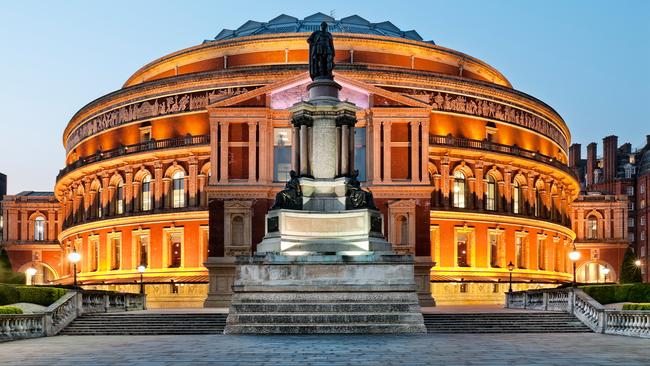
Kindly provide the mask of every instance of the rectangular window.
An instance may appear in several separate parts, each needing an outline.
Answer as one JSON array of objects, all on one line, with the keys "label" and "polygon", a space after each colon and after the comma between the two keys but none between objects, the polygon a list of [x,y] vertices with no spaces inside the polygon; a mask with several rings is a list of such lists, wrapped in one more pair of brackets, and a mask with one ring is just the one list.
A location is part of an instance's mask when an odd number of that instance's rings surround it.
[{"label": "rectangular window", "polygon": [[291,128],[274,128],[274,181],[279,182],[285,182],[290,179],[291,163],[291,153],[292,147]]},{"label": "rectangular window", "polygon": [[123,214],[124,212],[124,190],[123,185],[120,184],[117,188],[116,193],[116,214]]},{"label": "rectangular window", "polygon": [[138,265],[142,265],[148,268],[148,260],[149,238],[149,234],[142,234],[137,236],[137,247],[139,256]]},{"label": "rectangular window", "polygon": [[628,218],[628,227],[632,227],[636,226],[634,224],[634,219],[632,218]]},{"label": "rectangular window", "polygon": [[489,233],[488,238],[490,249],[490,265],[495,268],[498,267],[499,252],[498,251],[498,244],[499,235],[495,233]]},{"label": "rectangular window", "polygon": [[524,268],[525,266],[523,252],[523,237],[519,236],[515,236],[515,248],[516,264],[518,268]]},{"label": "rectangular window", "polygon": [[643,209],[646,207],[646,203],[645,199],[642,199],[640,202],[640,208]]},{"label": "rectangular window", "polygon": [[545,269],[545,257],[546,253],[545,250],[544,239],[538,238],[537,243],[537,247],[538,265],[538,269],[542,270]]},{"label": "rectangular window", "polygon": [[634,187],[632,186],[628,186],[627,189],[627,195],[629,196],[633,196],[634,194]]},{"label": "rectangular window", "polygon": [[170,249],[169,247],[170,255],[170,261],[169,268],[176,268],[181,267],[182,261],[181,263],[182,249],[182,233],[174,233],[170,235]]},{"label": "rectangular window", "polygon": [[640,226],[643,226],[641,227],[645,226],[645,216],[641,216],[640,221]]},{"label": "rectangular window", "polygon": [[90,271],[93,272],[98,270],[99,264],[99,252],[100,248],[99,239],[100,238],[94,237],[90,239],[90,259],[89,257],[90,265]]},{"label": "rectangular window", "polygon": [[142,182],[142,194],[141,198],[142,202],[142,211],[147,211],[151,210],[151,199],[152,201],[151,192],[151,184],[150,180],[146,180]]},{"label": "rectangular window", "polygon": [[458,232],[457,235],[457,265],[460,267],[469,267],[469,264],[468,260],[469,256],[469,248],[468,237],[469,235],[465,232]]},{"label": "rectangular window", "polygon": [[628,203],[628,209],[629,211],[633,211],[634,209],[634,202],[630,201]]},{"label": "rectangular window", "polygon": [[640,189],[640,193],[643,193],[641,194],[645,193],[645,183],[642,183],[640,186],[639,191]]},{"label": "rectangular window", "polygon": [[116,236],[110,238],[111,250],[111,268],[112,270],[116,270],[120,269],[121,249],[121,238]]},{"label": "rectangular window", "polygon": [[172,208],[180,208],[185,207],[185,188],[184,181],[185,183],[184,175],[180,174],[176,175],[176,173],[172,181]]},{"label": "rectangular window", "polygon": [[645,231],[642,230],[641,232],[640,239],[642,241],[646,240],[645,239]]},{"label": "rectangular window", "polygon": [[355,128],[354,133],[354,169],[359,170],[359,175],[357,179],[360,181],[366,181],[366,127],[361,127],[359,128]]}]

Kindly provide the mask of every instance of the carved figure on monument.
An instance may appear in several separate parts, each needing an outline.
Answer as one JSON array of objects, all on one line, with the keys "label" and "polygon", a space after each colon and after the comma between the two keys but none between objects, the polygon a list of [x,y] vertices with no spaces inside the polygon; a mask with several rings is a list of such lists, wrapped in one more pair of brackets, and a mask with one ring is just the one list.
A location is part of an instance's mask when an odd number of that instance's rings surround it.
[{"label": "carved figure on monument", "polygon": [[284,189],[276,194],[274,205],[273,205],[270,210],[285,209],[302,210],[302,193],[298,176],[296,172],[292,170],[290,173],[290,180],[286,184]]},{"label": "carved figure on monument", "polygon": [[335,50],[333,44],[333,38],[330,32],[327,31],[327,22],[322,22],[319,30],[313,32],[309,37],[307,41],[309,44],[309,64],[310,76],[312,80],[319,79],[328,79],[333,80],[332,71],[334,67],[334,62]]},{"label": "carved figure on monument", "polygon": [[358,170],[354,170],[346,184],[346,209],[360,209],[365,208],[376,209],[372,193],[361,189],[361,184],[357,179],[359,172]]}]

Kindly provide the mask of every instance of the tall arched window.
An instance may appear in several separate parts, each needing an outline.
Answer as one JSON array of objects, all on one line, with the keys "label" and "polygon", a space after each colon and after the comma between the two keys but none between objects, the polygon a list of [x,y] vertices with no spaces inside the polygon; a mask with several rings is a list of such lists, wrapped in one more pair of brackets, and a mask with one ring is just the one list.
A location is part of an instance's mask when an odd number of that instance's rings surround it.
[{"label": "tall arched window", "polygon": [[37,241],[43,241],[45,237],[45,220],[41,215],[34,220],[34,240]]},{"label": "tall arched window", "polygon": [[598,222],[597,218],[593,216],[589,216],[587,219],[587,228],[586,233],[587,239],[597,239],[598,235]]},{"label": "tall arched window", "polygon": [[454,173],[453,196],[453,206],[457,208],[466,208],[465,197],[465,175],[461,171],[457,171]]},{"label": "tall arched window", "polygon": [[115,195],[116,198],[115,201],[116,204],[115,211],[116,214],[123,214],[124,212],[124,186],[122,182],[121,182],[117,185]]},{"label": "tall arched window", "polygon": [[485,208],[492,211],[496,210],[497,184],[495,179],[490,174],[487,179],[487,185],[485,195]]},{"label": "tall arched window", "polygon": [[151,176],[147,175],[142,179],[140,196],[141,198],[141,211],[147,211],[151,210],[152,206],[151,183]]},{"label": "tall arched window", "polygon": [[173,174],[172,179],[172,208],[178,208],[185,207],[185,188],[184,179],[185,175],[182,171],[178,171]]},{"label": "tall arched window", "polygon": [[94,211],[93,213],[95,218],[101,218],[102,216],[102,198],[101,200],[102,194],[102,189],[98,188],[96,192],[94,193],[93,202],[92,206]]},{"label": "tall arched window", "polygon": [[518,181],[515,180],[513,184],[512,191],[512,205],[513,213],[517,214],[521,213],[521,187]]}]

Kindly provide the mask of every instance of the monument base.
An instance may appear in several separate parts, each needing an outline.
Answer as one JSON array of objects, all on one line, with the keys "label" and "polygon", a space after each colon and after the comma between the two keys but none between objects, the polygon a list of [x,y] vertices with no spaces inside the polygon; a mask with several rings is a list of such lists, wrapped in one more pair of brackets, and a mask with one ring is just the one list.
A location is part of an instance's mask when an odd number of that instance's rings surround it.
[{"label": "monument base", "polygon": [[294,334],[377,333],[426,333],[417,295],[413,269],[413,255],[373,254],[355,256],[333,255],[287,256],[271,253],[247,257],[238,257],[236,279],[233,288],[233,295],[225,330],[225,334]]}]

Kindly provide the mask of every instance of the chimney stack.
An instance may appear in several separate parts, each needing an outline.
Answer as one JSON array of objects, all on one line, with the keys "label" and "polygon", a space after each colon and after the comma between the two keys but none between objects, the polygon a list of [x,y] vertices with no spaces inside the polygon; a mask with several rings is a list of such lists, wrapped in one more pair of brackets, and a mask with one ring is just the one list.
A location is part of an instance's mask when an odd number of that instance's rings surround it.
[{"label": "chimney stack", "polygon": [[613,135],[603,138],[603,172],[604,182],[612,182],[616,176],[617,164],[617,136]]},{"label": "chimney stack", "polygon": [[571,168],[575,168],[580,164],[581,158],[581,144],[575,143],[570,146],[569,151],[569,167]]},{"label": "chimney stack", "polygon": [[588,187],[594,184],[594,171],[597,166],[596,154],[597,150],[597,144],[593,142],[587,145],[587,157],[586,172],[587,176],[586,185]]}]

